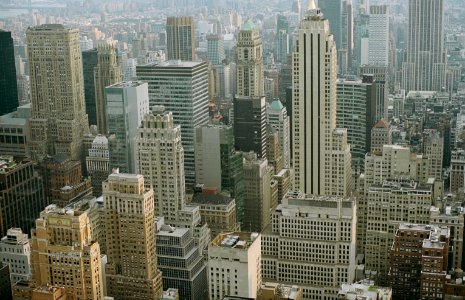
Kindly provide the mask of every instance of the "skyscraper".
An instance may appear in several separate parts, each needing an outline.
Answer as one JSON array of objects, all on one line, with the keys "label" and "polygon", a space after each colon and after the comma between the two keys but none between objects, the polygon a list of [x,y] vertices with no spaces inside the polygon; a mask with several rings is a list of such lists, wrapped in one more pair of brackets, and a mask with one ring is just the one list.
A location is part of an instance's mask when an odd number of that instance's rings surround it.
[{"label": "skyscraper", "polygon": [[310,0],[306,17],[300,22],[296,50],[293,54],[293,97],[292,101],[293,117],[292,130],[293,152],[293,165],[295,169],[295,188],[308,194],[321,195],[334,195],[347,196],[351,188],[350,147],[347,143],[347,132],[336,128],[336,47],[333,36],[330,32],[328,20],[322,17],[320,10],[316,8],[315,2]]},{"label": "skyscraper", "polygon": [[178,219],[177,212],[185,206],[184,152],[181,141],[181,125],[174,125],[172,112],[164,111],[164,106],[155,106],[151,114],[147,114],[144,118],[136,136],[135,145],[136,172],[145,175],[145,186],[154,188],[154,198],[157,215],[163,216],[168,224]]},{"label": "skyscraper", "polygon": [[444,0],[409,0],[407,53],[406,60],[403,66],[403,88],[408,91],[438,91],[444,86],[445,80],[445,68],[446,58],[444,50]]},{"label": "skyscraper", "polygon": [[118,64],[116,50],[113,46],[107,45],[103,45],[98,48],[98,63],[94,70],[95,90],[95,100],[94,105],[96,105],[97,126],[100,134],[106,135],[108,132],[108,127],[106,109],[105,88],[109,86],[121,82],[123,77],[121,69]]},{"label": "skyscraper", "polygon": [[88,116],[88,121],[90,125],[97,125],[96,99],[96,95],[94,70],[98,63],[98,49],[90,49],[82,52],[83,75],[84,83],[84,92],[86,108],[86,112]]},{"label": "skyscraper", "polygon": [[83,211],[49,205],[41,213],[32,232],[31,249],[31,256],[33,277],[37,285],[58,285],[66,288],[73,298],[87,300],[100,299],[104,297],[102,271],[102,264],[99,245],[91,235],[90,222],[87,213]]},{"label": "skyscraper", "polygon": [[168,17],[166,22],[167,42],[167,59],[171,60],[194,61],[196,57],[195,52],[195,27],[194,20],[192,16],[183,16],[179,17]]},{"label": "skyscraper", "polygon": [[105,88],[106,105],[107,109],[106,122],[109,134],[110,168],[119,167],[121,172],[127,172],[134,173],[136,168],[134,149],[134,139],[137,135],[137,131],[145,115],[149,113],[149,104],[148,87],[147,83],[139,81],[130,82],[122,82],[109,86]]},{"label": "skyscraper", "polygon": [[143,175],[121,174],[111,174],[103,184],[103,191],[105,207],[105,226],[107,234],[106,241],[108,262],[106,266],[107,286],[107,293],[118,299],[160,299],[162,294],[162,276],[157,267],[155,210],[153,195],[153,190],[145,188]]},{"label": "skyscraper", "polygon": [[[290,152],[290,128],[289,119],[286,108],[283,105],[279,99],[274,99],[268,107],[267,110],[267,123],[279,132],[279,136],[281,152],[283,157],[283,168],[290,168],[291,163]],[[275,172],[279,172],[281,170],[275,170]]]},{"label": "skyscraper", "polygon": [[1,59],[0,64],[0,115],[3,115],[12,112],[19,106],[18,99],[18,93],[16,77],[15,60],[14,51],[13,40],[11,36],[11,32],[0,30],[0,55]]},{"label": "skyscraper", "polygon": [[57,24],[46,24],[40,26],[28,28],[27,33],[27,42],[31,85],[32,115],[30,120],[31,132],[30,147],[32,158],[36,160],[41,160],[48,154],[66,153],[74,160],[80,160],[82,156],[82,136],[89,131],[88,121],[85,109],[82,66],[79,39],[79,31],[75,29],[69,29]]},{"label": "skyscraper", "polygon": [[7,235],[2,238],[0,242],[0,261],[10,265],[10,277],[13,284],[21,280],[28,281],[31,277],[31,251],[27,233],[23,233],[20,228],[11,228],[7,230]]},{"label": "skyscraper", "polygon": [[368,64],[375,66],[388,66],[389,62],[389,7],[386,5],[372,5],[369,10],[368,41]]},{"label": "skyscraper", "polygon": [[209,119],[208,98],[208,68],[206,62],[186,62],[170,61],[165,63],[155,64],[150,64],[142,66],[137,66],[137,73],[138,79],[148,82],[149,87],[150,107],[157,105],[163,105],[167,111],[171,111],[173,114],[174,123],[181,125],[182,143],[185,158],[184,162],[186,182],[187,187],[193,187],[195,183],[195,165],[194,142],[195,128],[207,124]]},{"label": "skyscraper", "polygon": [[253,22],[249,19],[244,25],[239,33],[237,44],[237,96],[252,97],[259,97],[264,96],[264,81],[263,58],[262,40],[259,34],[258,30]]},{"label": "skyscraper", "polygon": [[103,135],[97,135],[94,139],[92,143],[92,147],[88,151],[88,155],[86,159],[87,172],[91,178],[93,190],[93,195],[96,197],[100,197],[102,194],[102,182],[106,180],[111,173],[109,153],[109,146],[108,139]]},{"label": "skyscraper", "polygon": [[207,36],[207,60],[213,64],[214,65],[218,65],[222,64],[222,63],[225,58],[224,44],[223,37],[222,35],[214,35],[212,34]]},{"label": "skyscraper", "polygon": [[217,188],[219,192],[224,191],[229,192],[231,197],[235,199],[236,204],[237,218],[238,222],[243,222],[244,198],[244,187],[242,170],[243,166],[243,162],[242,153],[235,150],[234,145],[234,141],[233,130],[231,126],[223,125],[207,125],[196,128],[195,149],[196,159],[196,177],[197,183],[206,185],[204,186]]}]

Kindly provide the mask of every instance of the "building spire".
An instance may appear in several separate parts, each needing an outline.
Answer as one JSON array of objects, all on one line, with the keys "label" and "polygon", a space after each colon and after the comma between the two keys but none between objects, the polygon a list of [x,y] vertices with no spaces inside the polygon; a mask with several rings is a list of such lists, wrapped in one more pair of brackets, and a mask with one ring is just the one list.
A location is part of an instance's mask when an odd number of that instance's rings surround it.
[{"label": "building spire", "polygon": [[308,2],[306,14],[308,16],[320,16],[321,18],[321,12],[317,7],[315,3],[315,0],[308,0]]},{"label": "building spire", "polygon": [[308,0],[308,4],[307,11],[314,10],[318,9],[317,8],[314,0]]}]

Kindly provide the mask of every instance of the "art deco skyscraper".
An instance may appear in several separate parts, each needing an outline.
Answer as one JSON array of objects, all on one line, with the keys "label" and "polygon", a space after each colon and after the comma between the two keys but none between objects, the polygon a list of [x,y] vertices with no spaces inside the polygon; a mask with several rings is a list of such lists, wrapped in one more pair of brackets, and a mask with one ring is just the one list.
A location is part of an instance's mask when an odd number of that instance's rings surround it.
[{"label": "art deco skyscraper", "polygon": [[14,111],[18,106],[18,94],[16,77],[15,64],[15,60],[13,40],[11,36],[11,32],[0,30],[0,55],[1,59],[0,64],[0,116]]},{"label": "art deco skyscraper", "polygon": [[444,50],[444,0],[409,0],[409,16],[408,21],[409,25],[408,32],[407,56],[403,68],[403,87],[408,91],[412,90],[421,91],[439,90],[444,86],[445,78],[445,66],[446,60]]},{"label": "art deco skyscraper", "polygon": [[176,60],[191,61],[195,60],[195,29],[194,20],[192,16],[184,16],[180,17],[168,17],[166,25],[167,39],[167,50],[168,60]]},{"label": "art deco skyscraper", "polygon": [[292,139],[293,143],[293,165],[295,169],[295,187],[307,194],[322,195],[332,195],[347,196],[351,188],[350,171],[350,147],[347,143],[347,131],[336,128],[336,71],[337,61],[336,46],[332,35],[329,29],[329,23],[317,8],[313,0],[310,0],[306,16],[300,23],[296,50],[293,54],[293,97],[292,101],[293,105]]},{"label": "art deco skyscraper", "polygon": [[36,226],[32,233],[31,247],[33,272],[33,280],[39,285],[56,285],[65,287],[74,299],[92,300],[103,299],[103,292],[102,265],[99,244],[92,238],[89,217],[85,211],[60,208],[54,205],[50,205],[45,208],[36,221]]},{"label": "art deco skyscraper", "polygon": [[94,70],[95,92],[96,101],[95,99],[97,122],[99,133],[106,135],[108,130],[106,111],[105,87],[121,82],[123,78],[121,69],[117,62],[117,57],[116,50],[113,46],[107,45],[103,45],[98,48],[98,64]]},{"label": "art deco skyscraper", "polygon": [[162,294],[162,280],[161,273],[157,268],[156,241],[156,231],[154,197],[153,189],[146,189],[144,185],[144,179],[143,175],[121,174],[111,174],[103,184],[103,192],[105,207],[105,226],[107,234],[106,241],[108,262],[106,266],[107,286],[107,293],[117,299],[160,299]]},{"label": "art deco skyscraper", "polygon": [[242,29],[239,33],[237,45],[237,95],[240,97],[259,97],[264,96],[264,82],[263,59],[263,55],[262,40],[257,29],[252,21],[248,20],[244,25]]},{"label": "art deco skyscraper", "polygon": [[32,115],[30,121],[31,132],[30,147],[32,158],[39,161],[48,154],[66,153],[74,160],[80,160],[82,155],[82,136],[89,131],[88,121],[85,109],[82,66],[79,36],[79,30],[66,28],[62,25],[54,24],[46,24],[36,27],[32,27],[27,30],[27,40],[30,74],[32,109]]}]

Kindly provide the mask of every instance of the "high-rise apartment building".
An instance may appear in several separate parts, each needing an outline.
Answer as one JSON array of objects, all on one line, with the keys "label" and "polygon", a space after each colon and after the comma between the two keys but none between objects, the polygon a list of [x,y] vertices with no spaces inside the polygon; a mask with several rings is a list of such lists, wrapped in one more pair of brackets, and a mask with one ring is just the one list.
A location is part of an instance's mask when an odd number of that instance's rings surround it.
[{"label": "high-rise apartment building", "polygon": [[21,228],[9,228],[6,234],[0,241],[0,261],[10,266],[10,276],[12,284],[22,280],[27,282],[31,277],[31,249],[27,234],[22,232]]},{"label": "high-rise apartment building", "polygon": [[106,87],[116,84],[122,81],[123,77],[120,65],[118,65],[116,49],[112,46],[104,44],[97,48],[98,61],[97,65],[94,69],[95,100],[94,104],[96,108],[97,124],[99,133],[106,135],[109,131],[107,115]]},{"label": "high-rise apartment building", "polygon": [[[336,46],[333,36],[330,31],[328,20],[323,17],[319,9],[317,9],[313,0],[311,0],[305,17],[300,23],[296,49],[293,53],[293,92],[292,99],[293,119],[292,126],[293,164],[295,171],[295,188],[308,194],[321,195],[334,195],[342,191],[341,196],[348,195],[351,188],[350,147],[347,143],[346,131],[336,129]],[[336,153],[340,159],[333,159]]]},{"label": "high-rise apartment building", "polygon": [[266,156],[267,150],[266,105],[265,97],[246,97],[236,96],[233,101],[234,119],[233,117],[234,129],[234,137],[236,150],[244,152],[254,151],[260,157],[265,158]]},{"label": "high-rise apartment building", "polygon": [[25,158],[16,158],[10,157],[0,157],[0,205],[2,208],[0,212],[0,234],[2,237],[7,235],[7,230],[13,227],[22,229],[27,234],[34,225],[35,220],[46,205],[48,204],[46,196],[44,194],[44,189],[42,180],[34,169],[34,162]]},{"label": "high-rise apartment building", "polygon": [[406,61],[403,66],[403,88],[407,91],[438,91],[445,86],[445,78],[446,58],[444,50],[444,0],[409,0],[408,9],[408,26],[407,49]]},{"label": "high-rise apartment building", "polygon": [[145,185],[154,189],[154,199],[156,207],[156,212],[158,216],[163,216],[168,224],[173,221],[177,220],[178,216],[177,212],[185,207],[184,153],[181,141],[181,129],[180,125],[174,125],[173,115],[172,112],[165,111],[162,106],[157,106],[153,108],[152,113],[145,116],[139,129],[135,143],[136,172],[145,175]]},{"label": "high-rise apartment building", "polygon": [[54,285],[65,287],[67,291],[74,299],[103,299],[104,295],[102,272],[102,264],[99,245],[91,235],[89,218],[86,212],[76,210],[59,208],[55,205],[49,205],[41,213],[32,232],[31,249],[31,256],[33,277],[37,285]]},{"label": "high-rise apartment building", "polygon": [[91,50],[82,51],[83,78],[84,82],[84,93],[86,108],[86,112],[88,116],[88,121],[90,125],[97,125],[97,112],[96,97],[95,78],[94,71],[98,64],[98,49],[89,49]]},{"label": "high-rise apartment building", "polygon": [[368,41],[368,58],[367,60],[369,65],[378,66],[385,66],[385,67],[389,65],[389,7],[386,5],[372,5],[369,9]]},{"label": "high-rise apartment building", "polygon": [[271,178],[273,175],[273,167],[269,166],[266,158],[258,158],[254,152],[244,153],[243,177],[244,183],[244,221],[242,224],[242,229],[248,231],[261,232],[270,222],[272,208],[273,209],[278,203],[272,203],[271,186]]},{"label": "high-rise apartment building", "polygon": [[392,133],[389,124],[383,119],[381,119],[375,124],[371,130],[371,141],[370,152],[381,153],[384,145],[391,145],[392,143]]},{"label": "high-rise apartment building", "polygon": [[172,60],[193,61],[196,59],[195,49],[196,45],[195,40],[195,27],[194,18],[191,16],[181,16],[179,17],[168,17],[166,23],[167,45],[167,56],[168,60]]},{"label": "high-rise apartment building", "polygon": [[402,223],[396,231],[394,241],[390,249],[390,263],[389,278],[393,293],[393,299],[441,299],[443,296],[443,288],[446,280],[450,231],[446,226],[442,227],[431,225],[418,225],[414,223]]},{"label": "high-rise apartment building", "polygon": [[207,36],[207,60],[213,64],[214,65],[218,65],[222,64],[222,63],[225,58],[224,44],[224,40],[222,35],[215,35],[211,34]]},{"label": "high-rise apartment building", "polygon": [[350,79],[339,79],[337,83],[337,126],[340,128],[347,128],[348,134],[347,139],[351,147],[352,163],[352,167],[359,172],[363,171],[365,155],[370,149],[371,129],[375,121],[375,85],[371,82],[349,78]]},{"label": "high-rise apartment building", "polygon": [[355,275],[355,239],[356,211],[354,199],[331,196],[313,196],[295,192],[290,192],[285,196],[280,205],[273,211],[272,222],[262,233],[262,272],[264,281],[277,282],[285,284],[295,284],[303,287],[303,299],[337,299],[338,288],[342,282],[352,283]]},{"label": "high-rise apartment building", "polygon": [[88,151],[88,155],[86,158],[86,162],[87,170],[88,174],[91,178],[93,190],[93,194],[96,198],[102,195],[102,182],[106,180],[111,173],[109,151],[109,146],[108,139],[103,135],[98,134],[94,139],[91,147]]},{"label": "high-rise apartment building", "polygon": [[108,261],[106,266],[107,286],[107,293],[118,299],[157,299],[162,297],[162,276],[157,267],[155,211],[154,194],[152,189],[147,189],[144,185],[144,179],[143,175],[121,174],[111,174],[103,184],[103,191],[105,210],[105,222],[107,255]]},{"label": "high-rise apartment building", "polygon": [[249,19],[244,25],[239,33],[237,41],[237,90],[236,95],[240,97],[259,97],[264,96],[264,80],[263,57],[262,39],[259,34],[258,30],[253,22]]},{"label": "high-rise apartment building", "polygon": [[[267,123],[272,127],[279,132],[279,136],[281,152],[283,159],[283,168],[290,168],[291,163],[290,152],[290,121],[287,112],[286,108],[279,99],[274,99],[271,103],[267,108]],[[279,172],[281,170],[275,170],[275,172]]]},{"label": "high-rise apartment building", "polygon": [[216,188],[220,192],[225,192],[229,193],[231,197],[235,199],[237,215],[237,220],[242,223],[243,221],[244,201],[243,164],[242,153],[235,150],[234,145],[233,127],[226,125],[208,125],[196,128],[195,144],[196,166],[196,179],[198,184],[203,184],[208,188]]},{"label": "high-rise apartment building", "polygon": [[89,130],[88,121],[85,108],[81,54],[79,40],[79,31],[75,29],[69,29],[57,24],[47,24],[27,29],[27,44],[31,86],[32,114],[30,121],[31,130],[30,149],[33,160],[39,161],[49,154],[66,153],[73,159],[78,160],[82,159],[82,138]]},{"label": "high-rise apartment building", "polygon": [[380,183],[370,186],[366,195],[366,225],[365,266],[366,270],[377,272],[379,282],[386,283],[389,267],[389,252],[394,240],[395,233],[401,223],[406,221],[416,224],[429,224],[429,214],[432,201],[432,185],[420,184],[412,180],[400,180],[386,180]]},{"label": "high-rise apartment building", "polygon": [[225,296],[231,296],[249,298],[255,299],[258,291],[262,282],[261,251],[261,237],[259,233],[239,232],[229,232],[220,234],[213,239],[208,248],[208,269],[209,277],[208,288],[210,296],[210,300],[224,299]]},{"label": "high-rise apartment building", "polygon": [[199,300],[208,299],[207,280],[207,271],[202,254],[196,246],[192,234],[192,230],[185,228],[175,228],[168,225],[162,225],[159,220],[157,224],[159,228],[156,235],[157,242],[158,266],[163,275],[163,286],[166,288],[174,288],[178,290],[180,299],[191,300]]},{"label": "high-rise apartment building", "polygon": [[110,164],[110,168],[118,167],[121,172],[130,172],[134,174],[136,167],[134,148],[134,139],[137,135],[137,131],[145,115],[149,113],[149,105],[148,84],[140,81],[131,81],[127,82],[122,82],[109,86],[105,88],[106,105],[107,111],[106,120],[109,136]]},{"label": "high-rise apartment building", "polygon": [[181,125],[182,143],[184,149],[186,186],[191,187],[195,186],[195,157],[194,144],[195,128],[207,124],[209,119],[208,98],[208,68],[206,62],[188,62],[168,61],[168,62],[157,64],[150,64],[142,66],[137,66],[137,73],[138,79],[148,82],[149,87],[150,107],[157,105],[163,105],[167,111],[172,111],[175,125]]},{"label": "high-rise apartment building", "polygon": [[11,32],[0,30],[0,57],[2,58],[0,64],[0,115],[2,115],[13,112],[19,105],[18,100],[17,77],[15,65],[15,58],[13,40],[11,36]]}]

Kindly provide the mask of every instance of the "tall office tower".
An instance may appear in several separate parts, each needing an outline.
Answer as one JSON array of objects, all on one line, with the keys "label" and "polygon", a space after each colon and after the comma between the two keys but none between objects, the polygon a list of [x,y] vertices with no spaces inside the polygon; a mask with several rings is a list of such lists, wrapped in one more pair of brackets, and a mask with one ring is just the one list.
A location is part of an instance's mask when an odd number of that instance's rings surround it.
[{"label": "tall office tower", "polygon": [[428,224],[433,191],[431,185],[421,184],[413,180],[405,179],[391,180],[387,179],[376,184],[371,185],[365,195],[367,209],[366,222],[365,267],[366,271],[370,271],[375,273],[378,281],[382,284],[386,284],[389,267],[389,252],[394,240],[395,233],[401,223],[406,221],[416,224]]},{"label": "tall office tower", "polygon": [[443,163],[444,138],[439,131],[432,129],[426,129],[423,133],[423,140],[422,144],[423,148],[422,150],[423,154],[427,157],[428,161],[428,175],[430,178],[434,178],[438,181],[442,180],[443,167],[442,163]]},{"label": "tall office tower", "polygon": [[450,182],[449,186],[452,193],[456,193],[465,188],[465,150],[456,150],[452,152],[451,156],[450,169]]},{"label": "tall office tower", "polygon": [[82,138],[89,130],[87,117],[85,109],[81,55],[79,41],[79,31],[75,29],[69,29],[57,24],[46,24],[40,26],[28,28],[27,33],[27,44],[31,85],[32,115],[30,120],[31,132],[30,147],[32,158],[37,161],[41,160],[48,154],[66,153],[74,160],[80,160],[82,156]]},{"label": "tall office tower", "polygon": [[222,64],[222,63],[225,58],[224,43],[223,36],[221,35],[215,35],[211,34],[207,36],[207,60],[213,64],[214,65],[218,65]]},{"label": "tall office tower", "polygon": [[391,129],[388,123],[383,119],[381,119],[375,124],[371,130],[371,141],[370,152],[381,153],[384,145],[391,145],[392,143],[392,134]]},{"label": "tall office tower", "polygon": [[303,288],[303,299],[337,299],[337,293],[341,282],[352,283],[356,266],[355,257],[355,239],[356,211],[354,199],[331,196],[312,196],[290,191],[273,212],[272,221],[262,233],[262,267],[263,281],[278,282],[298,285]]},{"label": "tall office tower", "polygon": [[34,225],[35,220],[39,215],[42,209],[48,204],[47,199],[44,194],[44,189],[42,180],[34,169],[34,162],[26,158],[0,157],[0,204],[2,208],[0,212],[0,234],[2,237],[6,235],[8,229],[14,227],[23,229],[25,233],[29,232]]},{"label": "tall office tower", "polygon": [[145,116],[139,129],[135,143],[135,148],[136,172],[145,176],[145,185],[154,189],[154,199],[156,207],[156,212],[158,216],[163,216],[168,224],[178,219],[178,211],[184,208],[185,204],[184,154],[181,139],[181,130],[180,125],[174,125],[172,112],[166,112],[162,106],[157,106],[153,108],[152,113]]},{"label": "tall office tower", "polygon": [[284,30],[282,29],[277,32],[275,41],[276,43],[275,48],[276,46],[276,51],[275,58],[277,62],[281,63],[285,63],[287,62],[287,58],[289,54],[290,50],[289,43],[290,45],[290,39],[289,34]]},{"label": "tall office tower", "polygon": [[167,111],[171,111],[173,114],[174,124],[181,125],[182,145],[184,149],[185,165],[185,179],[187,187],[193,187],[195,184],[195,163],[194,136],[196,127],[207,124],[209,119],[208,96],[208,68],[206,62],[186,62],[170,61],[165,63],[137,66],[137,75],[139,79],[149,83],[150,108],[156,105],[163,105]]},{"label": "tall office tower", "polygon": [[123,78],[121,68],[118,64],[116,50],[113,46],[105,44],[98,47],[98,63],[94,70],[95,100],[97,122],[99,133],[106,135],[109,131],[106,107],[106,99],[105,88],[115,84],[121,82]]},{"label": "tall office tower", "polygon": [[450,233],[447,227],[440,227],[432,225],[420,225],[409,223],[403,223],[399,227],[395,234],[395,238],[390,250],[390,263],[389,278],[393,293],[393,299],[441,299],[443,296],[443,289],[448,269],[447,268],[449,244]]},{"label": "tall office tower", "polygon": [[88,121],[90,125],[97,125],[97,112],[96,99],[95,78],[94,71],[98,64],[98,49],[91,49],[86,51],[82,51],[83,78],[84,82],[84,93],[86,108],[86,112],[88,116]]},{"label": "tall office tower", "polygon": [[148,84],[141,81],[130,81],[128,82],[123,82],[112,85],[105,88],[106,104],[107,111],[106,122],[109,135],[110,164],[110,168],[118,167],[121,172],[127,172],[134,173],[136,168],[134,148],[135,143],[134,139],[137,135],[138,129],[145,115],[149,113],[149,105]]},{"label": "tall office tower", "polygon": [[339,50],[346,53],[347,59],[346,57],[347,62],[342,62],[338,61],[339,66],[338,67],[339,70],[346,70],[346,72],[339,72],[343,75],[348,74],[352,67],[353,53],[353,13],[352,0],[344,0],[342,3],[341,26],[341,46],[337,48],[339,54]]},{"label": "tall office tower", "polygon": [[358,172],[362,172],[364,169],[365,154],[370,151],[371,139],[371,129],[375,122],[375,84],[367,81],[354,78],[340,79],[337,82],[337,126],[341,128],[347,128],[348,134],[347,139],[351,146],[352,162],[352,167]]},{"label": "tall office tower", "polygon": [[213,239],[208,248],[208,269],[209,277],[208,288],[211,300],[218,299],[224,299],[225,296],[232,295],[239,297],[250,298],[255,299],[258,291],[262,282],[261,249],[261,237],[259,233],[241,232],[230,232],[220,234]]},{"label": "tall office tower", "polygon": [[[295,185],[297,189],[305,193],[319,195],[329,195],[336,194],[338,190],[343,190],[342,196],[348,195],[351,188],[350,180],[350,149],[343,131],[336,129],[336,48],[333,36],[330,32],[328,20],[324,18],[312,0],[310,0],[306,17],[300,23],[296,50],[293,54],[293,90],[292,101],[293,117],[292,130],[293,152],[293,165],[295,169]],[[336,160],[332,157],[337,153],[344,156],[341,160]]]},{"label": "tall office tower", "polygon": [[368,44],[368,64],[375,66],[385,66],[385,67],[389,65],[389,7],[386,5],[373,5],[369,7]]},{"label": "tall office tower", "polygon": [[266,124],[266,102],[265,97],[242,97],[238,96],[233,99],[234,123],[234,137],[236,150],[244,152],[254,151],[260,157],[265,158],[267,151],[267,142],[266,137],[267,133]]},{"label": "tall office tower", "polygon": [[47,156],[40,165],[42,175],[44,183],[45,194],[48,199],[48,203],[52,203],[62,207],[81,197],[92,194],[92,184],[90,179],[83,176],[81,161],[72,160],[65,154],[58,154],[54,156]]},{"label": "tall office tower", "polygon": [[161,225],[156,235],[157,242],[158,266],[162,274],[163,286],[166,288],[174,288],[178,290],[180,299],[191,300],[199,300],[208,299],[207,280],[207,271],[202,254],[195,245],[192,236],[192,230],[185,228],[174,228],[168,225]]},{"label": "tall office tower", "polygon": [[19,106],[18,97],[17,78],[16,74],[15,61],[14,49],[13,40],[11,36],[11,32],[0,30],[0,57],[2,58],[0,64],[0,115],[3,115],[12,112]]},{"label": "tall office tower", "polygon": [[366,79],[371,81],[376,84],[376,99],[375,120],[384,119],[388,120],[389,119],[388,115],[389,85],[390,80],[388,71],[388,67],[384,66],[379,66],[365,65],[360,68],[361,74],[368,74],[373,75],[372,79],[368,79],[368,75],[364,75]]},{"label": "tall office tower", "polygon": [[92,147],[88,151],[88,155],[86,159],[87,172],[91,178],[93,190],[93,195],[96,197],[100,197],[102,194],[102,182],[106,180],[111,173],[109,151],[109,146],[108,139],[103,135],[98,134],[94,139],[92,143]]},{"label": "tall office tower", "polygon": [[[291,163],[290,152],[290,130],[289,119],[286,108],[284,107],[279,99],[274,99],[271,103],[267,108],[267,123],[279,132],[280,145],[281,151],[283,158],[283,168],[290,168]],[[281,170],[275,170],[275,172],[279,172]]]},{"label": "tall office tower", "polygon": [[228,192],[231,197],[235,199],[237,221],[242,224],[244,220],[244,193],[243,170],[243,160],[242,153],[235,150],[234,145],[233,127],[226,125],[206,125],[201,127],[196,127],[195,146],[196,179],[198,184],[203,184],[207,187],[213,187],[218,189],[218,192]]},{"label": "tall office tower", "polygon": [[2,299],[9,300],[13,300],[12,293],[12,287],[10,279],[10,269],[9,264],[4,263],[0,260],[0,298]]},{"label": "tall office tower", "polygon": [[107,286],[107,293],[118,299],[160,299],[162,294],[162,278],[161,273],[157,268],[155,211],[153,190],[145,188],[143,175],[121,174],[111,174],[103,184],[103,192],[105,207],[105,228],[107,233],[106,242],[108,262],[106,266]]},{"label": "tall office tower", "polygon": [[21,228],[11,228],[7,230],[7,235],[0,240],[0,261],[10,266],[10,276],[12,284],[22,280],[27,282],[31,277],[31,251],[27,233],[22,232]]},{"label": "tall office tower", "polygon": [[195,40],[195,27],[194,18],[191,16],[182,16],[180,17],[168,17],[166,22],[167,44],[167,55],[168,60],[172,60],[193,61],[196,59],[195,48],[196,43]]},{"label": "tall office tower", "polygon": [[41,213],[31,234],[31,256],[33,277],[37,285],[58,285],[66,288],[68,293],[75,299],[103,299],[104,293],[103,289],[102,264],[99,245],[90,234],[90,223],[87,213],[77,210],[59,208],[55,205],[49,205]]},{"label": "tall office tower", "polygon": [[445,86],[445,75],[446,57],[444,49],[444,0],[409,0],[409,7],[407,51],[406,60],[403,65],[403,88],[407,91],[438,91]]},{"label": "tall office tower", "polygon": [[270,222],[271,211],[277,203],[272,204],[271,185],[271,178],[273,174],[273,167],[269,166],[266,158],[258,158],[254,152],[244,153],[243,177],[244,181],[244,221],[241,228],[248,231],[261,232]]},{"label": "tall office tower", "polygon": [[237,41],[237,96],[242,97],[259,97],[264,96],[264,80],[263,57],[262,39],[259,34],[258,30],[253,22],[249,20],[244,25],[239,33]]}]

